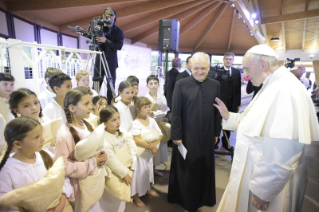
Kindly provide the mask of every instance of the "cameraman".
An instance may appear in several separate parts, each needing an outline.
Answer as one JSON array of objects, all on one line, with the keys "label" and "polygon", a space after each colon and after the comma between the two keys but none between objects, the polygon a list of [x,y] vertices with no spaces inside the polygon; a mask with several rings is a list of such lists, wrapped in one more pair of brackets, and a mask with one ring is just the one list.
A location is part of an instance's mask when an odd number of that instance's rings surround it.
[{"label": "cameraman", "polygon": [[[110,33],[105,33],[100,37],[96,37],[96,40],[99,44],[99,49],[105,53],[106,59],[109,66],[109,70],[111,75],[113,79],[113,86],[115,89],[116,74],[116,70],[118,66],[117,50],[122,50],[124,35],[123,30],[116,26],[115,24],[117,16],[116,11],[109,7],[107,8],[106,8],[103,15],[103,19],[107,18],[105,17],[110,17],[112,21],[112,23],[108,24],[104,24],[107,26],[111,28]],[[100,57],[96,57],[96,61],[97,69],[94,70],[94,78],[100,76],[99,70],[100,62]],[[113,98],[112,92],[109,85],[107,85],[107,98],[108,104],[111,104],[111,102]],[[102,65],[101,70],[101,74],[102,80],[100,80],[100,88],[102,84],[105,74],[105,73]]]},{"label": "cameraman", "polygon": [[[224,102],[229,111],[234,112],[238,112],[239,108],[241,104],[241,75],[239,70],[235,68],[231,67],[234,61],[234,54],[230,52],[225,53],[223,60],[224,64],[224,66],[219,70],[223,71],[227,71],[226,72],[228,75],[228,79],[224,82],[221,83],[220,95],[220,99]],[[227,151],[232,152],[234,151],[234,148],[228,144],[227,140],[224,134],[225,133],[227,136],[229,140],[230,136],[230,131],[226,130],[222,130],[224,131],[221,141],[222,139],[222,145]],[[218,149],[219,139],[218,141],[215,145],[215,149]]]}]

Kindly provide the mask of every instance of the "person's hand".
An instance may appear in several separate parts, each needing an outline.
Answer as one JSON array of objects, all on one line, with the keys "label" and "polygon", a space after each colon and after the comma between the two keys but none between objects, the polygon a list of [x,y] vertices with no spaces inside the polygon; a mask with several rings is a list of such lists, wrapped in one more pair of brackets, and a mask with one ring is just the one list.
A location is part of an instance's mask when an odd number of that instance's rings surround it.
[{"label": "person's hand", "polygon": [[218,109],[220,113],[223,118],[223,119],[228,120],[229,116],[229,113],[227,108],[223,102],[218,98],[217,97],[215,98],[216,102],[218,103],[213,105]]},{"label": "person's hand", "polygon": [[166,117],[163,117],[163,122],[164,122],[168,123],[169,121],[170,120]]},{"label": "person's hand", "polygon": [[182,144],[182,140],[173,140],[173,143],[179,146]]},{"label": "person's hand", "polygon": [[123,181],[127,184],[125,185],[129,185],[127,186],[131,185],[131,178],[128,173],[123,179]]},{"label": "person's hand", "polygon": [[215,145],[218,141],[219,137],[215,137]]},{"label": "person's hand", "polygon": [[258,197],[255,195],[253,195],[252,200],[252,202],[253,206],[259,210],[266,211],[268,210],[269,202],[267,202],[263,200],[262,200]]},{"label": "person's hand", "polygon": [[154,147],[150,149],[153,155],[156,155],[157,151],[157,149],[158,148]]},{"label": "person's hand", "polygon": [[108,159],[108,155],[103,151],[101,151],[101,152],[95,155],[95,158],[98,166],[102,166]]},{"label": "person's hand", "polygon": [[107,37],[102,36],[100,37],[96,37],[96,41],[100,43],[105,43],[107,39],[105,38]]}]

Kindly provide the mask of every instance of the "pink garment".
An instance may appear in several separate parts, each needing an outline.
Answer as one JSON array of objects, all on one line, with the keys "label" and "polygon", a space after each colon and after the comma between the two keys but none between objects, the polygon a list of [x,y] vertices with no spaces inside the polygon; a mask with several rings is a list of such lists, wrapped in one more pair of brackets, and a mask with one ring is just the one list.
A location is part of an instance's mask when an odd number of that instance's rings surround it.
[{"label": "pink garment", "polygon": [[[68,198],[70,202],[76,201],[74,200],[79,197],[80,193],[79,183],[78,178],[84,178],[90,175],[93,175],[96,167],[97,167],[96,159],[93,157],[84,161],[76,161],[74,156],[75,144],[74,140],[69,129],[69,125],[67,124],[62,125],[57,134],[56,141],[55,157],[56,159],[63,155],[65,162],[65,175],[70,178],[71,184],[75,192]],[[80,139],[85,139],[81,137],[79,133]]]}]

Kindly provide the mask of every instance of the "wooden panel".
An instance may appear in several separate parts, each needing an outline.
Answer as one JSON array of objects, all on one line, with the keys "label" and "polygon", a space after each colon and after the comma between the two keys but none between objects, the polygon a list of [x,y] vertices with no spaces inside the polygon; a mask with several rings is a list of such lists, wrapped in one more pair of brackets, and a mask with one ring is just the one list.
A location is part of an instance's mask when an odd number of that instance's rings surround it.
[{"label": "wooden panel", "polygon": [[205,1],[193,1],[195,2],[191,2],[165,9],[162,9],[155,13],[153,12],[145,17],[148,17],[146,18],[140,19],[136,21],[133,20],[122,27],[121,27],[125,33],[126,32],[139,28],[144,25],[146,24],[150,24],[152,22],[157,22],[161,19],[165,19],[168,17],[181,12],[182,11],[186,10],[195,6],[207,2]]},{"label": "wooden panel", "polygon": [[[198,49],[203,48],[221,49],[225,49],[227,50],[228,45],[228,41],[232,19],[234,8],[232,8],[228,6],[224,12],[223,14],[223,18],[220,18],[212,30],[211,30]],[[210,22],[210,20],[208,17],[207,19],[205,19],[206,24],[204,28],[207,28]],[[217,14],[217,11],[219,11],[223,5],[221,5],[216,11],[214,15],[210,18],[213,19]],[[235,21],[237,18],[237,13],[236,16]]]},{"label": "wooden panel", "polygon": [[297,20],[308,18],[315,17],[319,16],[319,9],[315,9],[315,10],[306,11],[302,12],[300,12],[289,14],[282,15],[270,17],[266,17],[263,19],[262,20],[262,24],[266,24],[279,22],[283,22]]},{"label": "wooden panel", "polygon": [[294,49],[302,49],[302,41],[303,33],[302,28],[303,30],[304,21],[302,20],[297,20],[299,21],[285,22],[286,44],[286,46],[287,50]]},{"label": "wooden panel", "polygon": [[206,28],[204,32],[202,34],[200,38],[194,48],[194,51],[198,49],[198,48],[202,43],[203,41],[209,33],[214,27],[224,12],[227,6],[228,7],[229,7],[228,4],[223,4],[223,6],[222,4],[218,10],[217,14],[215,15],[213,19],[212,19],[208,22],[209,24]]},{"label": "wooden panel", "polygon": [[319,18],[310,18],[312,19],[307,19],[306,28],[306,33],[304,47],[306,49],[318,49],[319,47],[318,37],[319,27]]},{"label": "wooden panel", "polygon": [[140,1],[148,1],[146,0],[88,0],[44,0],[9,0],[11,1],[7,1],[7,6],[8,10],[13,11],[18,11],[37,10],[58,9],[74,7],[79,7],[95,5],[109,4],[114,3]]}]

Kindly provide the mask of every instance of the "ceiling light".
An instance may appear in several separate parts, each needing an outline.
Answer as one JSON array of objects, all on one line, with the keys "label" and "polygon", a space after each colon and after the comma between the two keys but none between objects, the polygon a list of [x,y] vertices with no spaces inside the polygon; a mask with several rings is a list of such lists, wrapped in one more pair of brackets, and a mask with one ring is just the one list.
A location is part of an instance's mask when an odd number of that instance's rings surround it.
[{"label": "ceiling light", "polygon": [[251,31],[250,30],[250,35],[253,36],[253,32]]},{"label": "ceiling light", "polygon": [[241,19],[242,17],[242,16],[239,12],[238,14],[238,19]]},{"label": "ceiling light", "polygon": [[256,19],[254,22],[255,24],[259,24],[259,20]]},{"label": "ceiling light", "polygon": [[251,16],[252,19],[255,19],[257,17],[256,13],[253,13]]},{"label": "ceiling light", "polygon": [[277,37],[273,37],[272,39],[271,37],[271,41],[279,41],[281,40]]},{"label": "ceiling light", "polygon": [[232,3],[229,5],[234,8],[236,6]]}]

